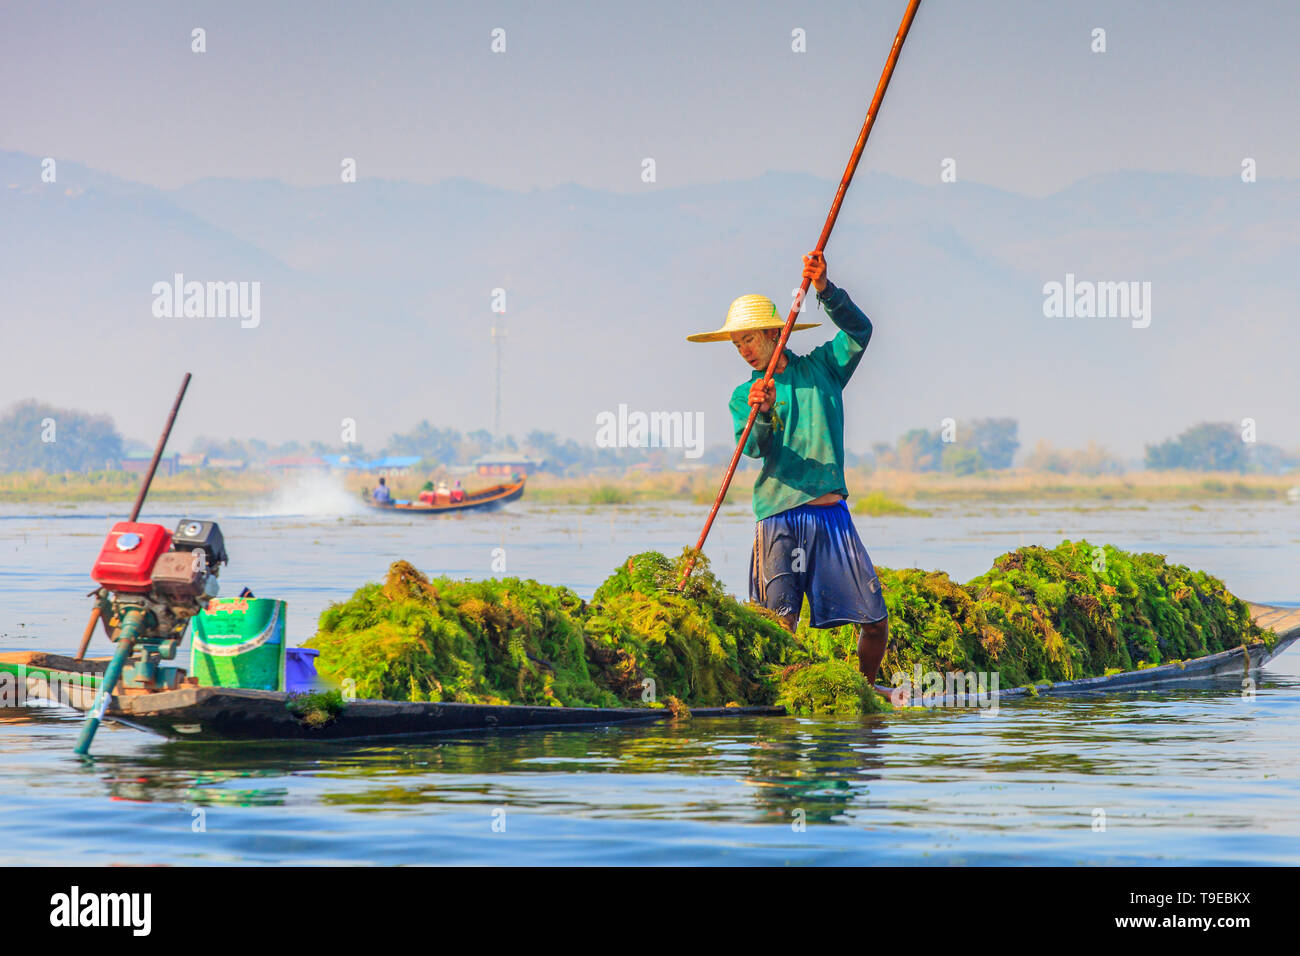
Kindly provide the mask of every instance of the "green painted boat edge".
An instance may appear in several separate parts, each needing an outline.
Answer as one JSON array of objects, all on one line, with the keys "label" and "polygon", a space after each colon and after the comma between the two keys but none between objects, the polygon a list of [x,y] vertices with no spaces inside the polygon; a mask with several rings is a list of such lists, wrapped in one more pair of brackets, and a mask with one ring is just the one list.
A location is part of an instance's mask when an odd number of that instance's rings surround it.
[{"label": "green painted boat edge", "polygon": [[[87,710],[104,682],[103,677],[109,658],[101,658],[78,660],[67,656],[40,652],[0,652],[0,698],[0,708],[9,710],[7,697],[12,693],[16,694],[21,684],[24,697],[58,702],[82,710]],[[86,699],[79,702],[69,696],[74,687]]]}]

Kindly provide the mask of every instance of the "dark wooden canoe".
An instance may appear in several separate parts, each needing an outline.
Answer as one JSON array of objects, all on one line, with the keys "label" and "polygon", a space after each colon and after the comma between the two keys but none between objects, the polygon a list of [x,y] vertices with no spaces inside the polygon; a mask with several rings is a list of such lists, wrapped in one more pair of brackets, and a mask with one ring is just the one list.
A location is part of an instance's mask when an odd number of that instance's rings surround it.
[{"label": "dark wooden canoe", "polygon": [[[1278,638],[1272,648],[1260,642],[1193,659],[1109,675],[1036,685],[1032,690],[1027,687],[998,688],[999,700],[1034,696],[1121,692],[1150,689],[1173,683],[1184,683],[1228,677],[1244,678],[1275,658],[1300,639],[1300,609],[1248,603],[1254,620],[1260,626],[1274,631]],[[948,706],[954,702],[937,695],[933,703],[937,706]],[[893,688],[878,686],[878,691],[888,695]]]},{"label": "dark wooden canoe", "polygon": [[[1300,608],[1285,608],[1250,603],[1253,619],[1261,626],[1274,631],[1278,638],[1271,649],[1261,642],[1193,659],[1100,677],[1085,678],[1036,687],[1039,695],[1073,694],[1109,691],[1139,690],[1172,682],[1184,682],[1227,677],[1243,678],[1274,659],[1300,639]],[[1001,692],[1003,697],[1014,697],[1034,693],[1025,688],[1012,688]]]},{"label": "dark wooden canoe", "polygon": [[[286,706],[290,695],[280,692],[210,687],[184,687],[174,691],[114,696],[107,710],[107,719],[172,738],[197,741],[324,740],[593,726],[662,721],[671,715],[664,708],[587,708],[357,700],[349,701],[342,713],[324,727],[316,728],[295,717]],[[84,711],[92,707],[108,658],[80,660],[42,652],[0,653],[0,672],[19,677],[29,697],[58,702]],[[777,716],[786,714],[782,707],[692,708],[692,717]]]},{"label": "dark wooden canoe", "polygon": [[[116,699],[108,715],[121,723],[177,739],[243,741],[266,740],[316,740],[407,737],[442,734],[583,727],[649,723],[666,719],[671,714],[664,708],[589,708],[354,700],[348,702],[342,714],[323,727],[312,727],[289,712],[284,693],[218,688],[192,688],[169,692]],[[755,716],[784,715],[781,707],[692,708],[692,717]]]},{"label": "dark wooden canoe", "polygon": [[[343,713],[323,728],[312,727],[288,712],[288,694],[242,689],[191,687],[162,693],[114,696],[107,713],[108,719],[173,738],[196,741],[319,740],[390,737],[647,723],[666,719],[670,713],[660,708],[580,708],[361,700],[349,701]],[[1128,692],[1215,678],[1241,678],[1256,671],[1300,639],[1300,609],[1251,604],[1254,620],[1278,634],[1272,649],[1261,642],[1196,659],[1139,670],[1036,687],[1039,695]],[[82,660],[38,652],[0,653],[0,672],[22,674],[29,696],[57,700],[82,710],[88,709],[108,659]],[[782,707],[743,707],[739,708],[692,708],[693,718],[785,715]],[[1026,688],[999,688],[999,699],[1014,699],[1032,693]],[[50,681],[66,673],[91,679],[72,682],[72,688]]]},{"label": "dark wooden canoe", "polygon": [[524,493],[526,476],[517,482],[493,486],[467,495],[465,499],[459,502],[434,504],[417,501],[397,501],[386,503],[375,502],[369,494],[364,495],[363,500],[368,507],[376,510],[394,512],[405,514],[447,514],[478,510],[491,510],[511,501],[521,498]]}]

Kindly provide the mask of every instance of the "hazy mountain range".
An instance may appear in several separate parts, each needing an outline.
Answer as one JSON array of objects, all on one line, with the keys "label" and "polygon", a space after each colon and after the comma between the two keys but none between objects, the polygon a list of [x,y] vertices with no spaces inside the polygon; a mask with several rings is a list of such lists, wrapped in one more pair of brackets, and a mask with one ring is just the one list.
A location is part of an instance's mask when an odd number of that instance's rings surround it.
[{"label": "hazy mountain range", "polygon": [[[41,183],[41,157],[0,151],[0,281],[4,290],[1,406],[28,397],[112,415],[127,435],[153,437],[184,370],[196,375],[176,433],[181,448],[196,434],[338,442],[342,418],[357,420],[357,440],[373,448],[422,419],[467,430],[492,426],[492,290],[506,290],[504,429],[520,436],[534,427],[591,442],[598,413],[619,408],[704,412],[706,445],[728,440],[728,393],[750,374],[729,344],[687,344],[685,335],[720,326],[732,297],[758,291],[785,305],[799,280],[800,256],[814,244],[837,183],[806,175],[773,172],[751,180],[620,195],[571,186],[517,193],[458,178],[428,185],[378,180],[302,189],[271,181],[203,180],[173,191],[135,184],[60,159],[55,183]],[[1011,416],[1020,420],[1020,441],[1078,445],[1095,438],[1126,456],[1197,421],[1256,419],[1259,442],[1300,446],[1300,406],[1283,363],[1300,339],[1294,327],[1300,286],[1300,180],[1255,182],[1141,171],[1093,176],[1045,198],[1030,198],[968,182],[924,185],[863,170],[851,188],[826,253],[832,280],[845,287],[876,323],[874,340],[846,395],[848,445],[858,449],[949,417]],[[1043,285],[1069,273],[1081,280],[1151,282],[1151,324],[1140,330],[1123,318],[1045,318]],[[260,282],[260,325],[243,329],[236,318],[156,318],[152,287],[177,273],[189,280]],[[795,351],[807,351],[834,331],[825,326],[792,337]]]}]

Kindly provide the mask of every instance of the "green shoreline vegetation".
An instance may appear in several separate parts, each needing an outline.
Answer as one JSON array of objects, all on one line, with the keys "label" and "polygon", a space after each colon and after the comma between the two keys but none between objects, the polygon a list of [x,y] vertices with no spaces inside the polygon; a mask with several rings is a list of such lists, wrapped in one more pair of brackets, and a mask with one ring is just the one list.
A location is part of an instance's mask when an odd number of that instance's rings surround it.
[{"label": "green shoreline vegetation", "polygon": [[[942,474],[855,469],[845,473],[851,493],[849,501],[855,513],[876,517],[928,516],[923,503],[1000,502],[1032,502],[1076,506],[1082,503],[1242,501],[1286,501],[1288,491],[1300,481],[1296,476],[1163,471],[1089,477],[1060,475],[1048,472],[1012,471],[955,476]],[[614,506],[675,501],[704,505],[713,503],[720,476],[711,471],[664,471],[571,477],[542,473],[529,476],[525,500],[552,505]],[[55,473],[32,471],[0,474],[0,504],[126,502],[133,500],[141,480],[138,474],[121,471]],[[228,471],[206,469],[156,477],[150,491],[150,500],[242,503],[261,500],[296,486],[298,476],[264,471]],[[428,476],[422,473],[388,480],[398,498],[415,498]],[[751,474],[741,470],[729,489],[728,504],[748,507]],[[357,493],[376,484],[374,476],[335,476],[341,488]],[[496,483],[485,476],[459,476],[470,491]],[[453,479],[458,476],[435,470],[432,476]]]},{"label": "green shoreline vegetation", "polygon": [[[891,708],[856,670],[854,627],[811,631],[805,617],[794,636],[785,631],[770,612],[727,595],[702,555],[683,594],[672,589],[690,549],[674,560],[652,551],[629,557],[585,603],[570,589],[514,578],[473,581],[426,577],[406,561],[395,562],[383,584],[369,584],[323,613],[309,646],[319,650],[318,669],[329,680],[353,679],[359,696],[392,699],[573,706],[670,706],[675,714],[693,706],[784,704],[793,714],[874,714]],[[1253,623],[1248,606],[1210,575],[1166,562],[1163,556],[1067,541],[1052,549],[1025,547],[1001,556],[989,571],[960,586],[942,572],[878,568],[891,618],[891,642],[880,676],[885,683],[894,672],[998,672],[1001,687],[1041,684],[1189,659],[1273,637]]]},{"label": "green shoreline vegetation", "polygon": [[[0,474],[0,503],[42,503],[131,502],[138,492],[142,478],[140,474],[123,471],[78,472],[49,474],[38,471]],[[149,490],[150,500],[232,503],[259,499],[275,493],[284,481],[277,476],[262,472],[229,472],[214,470],[204,470],[156,476]]]},{"label": "green shoreline vegetation", "polygon": [[856,514],[861,514],[873,517],[887,517],[908,516],[927,517],[931,515],[930,511],[910,507],[878,490],[874,490],[852,499],[851,511]]},{"label": "green shoreline vegetation", "polygon": [[[1144,445],[1143,471],[1092,440],[1083,448],[1059,448],[1042,439],[1032,450],[1021,449],[1018,420],[1008,417],[945,418],[942,429],[912,427],[894,440],[874,442],[869,453],[847,453],[846,485],[857,513],[877,517],[925,516],[925,502],[1132,501],[1284,500],[1300,480],[1300,451],[1254,440],[1243,423],[1201,421],[1166,439]],[[320,470],[337,455],[359,463],[394,460],[417,464],[412,474],[389,481],[398,497],[414,499],[425,481],[460,477],[470,492],[495,482],[470,470],[486,457],[502,462],[529,460],[544,468],[530,477],[527,499],[544,504],[600,507],[672,500],[707,505],[714,500],[723,466],[735,449],[729,442],[695,448],[696,458],[682,457],[675,441],[607,448],[536,429],[519,436],[441,427],[423,419],[406,432],[391,434],[380,450],[359,445],[196,436],[187,455],[171,454],[167,462],[187,469],[157,477],[152,493],[162,500],[252,503],[296,488],[296,476],[324,477]],[[151,444],[125,440],[110,417],[28,399],[0,411],[0,504],[128,501],[134,497]],[[757,463],[744,458],[729,495],[732,504],[746,506]],[[353,473],[331,479],[350,494],[374,487],[378,474]],[[91,471],[118,465],[123,471]]]}]

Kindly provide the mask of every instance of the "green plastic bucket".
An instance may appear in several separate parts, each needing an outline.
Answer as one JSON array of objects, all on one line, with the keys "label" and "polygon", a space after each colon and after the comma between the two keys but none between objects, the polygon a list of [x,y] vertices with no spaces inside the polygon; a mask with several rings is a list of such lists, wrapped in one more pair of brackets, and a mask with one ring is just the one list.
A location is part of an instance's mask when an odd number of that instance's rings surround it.
[{"label": "green plastic bucket", "polygon": [[285,683],[285,629],[286,603],[279,600],[235,597],[211,600],[205,610],[193,619],[192,647],[190,673],[201,686],[209,686],[282,691]]}]

